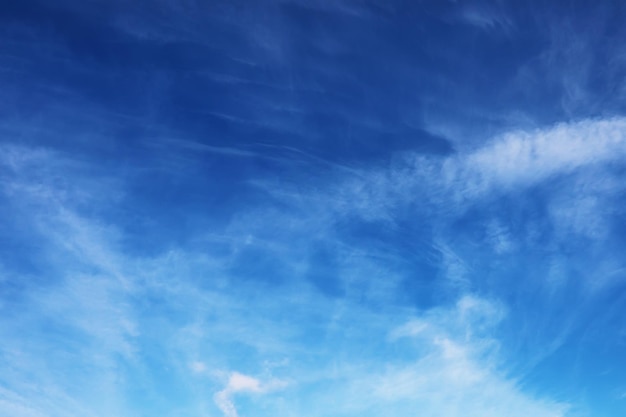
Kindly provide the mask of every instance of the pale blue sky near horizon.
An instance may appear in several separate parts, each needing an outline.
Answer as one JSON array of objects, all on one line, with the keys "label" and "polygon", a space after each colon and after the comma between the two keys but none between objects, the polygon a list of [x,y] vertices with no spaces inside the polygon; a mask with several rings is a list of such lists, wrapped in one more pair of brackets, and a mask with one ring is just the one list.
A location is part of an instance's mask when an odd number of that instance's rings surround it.
[{"label": "pale blue sky near horizon", "polygon": [[200,0],[84,1],[0,0],[0,387],[0,417],[105,417],[423,416],[436,417],[622,417],[626,412],[626,35],[626,5],[618,1],[556,1]]}]

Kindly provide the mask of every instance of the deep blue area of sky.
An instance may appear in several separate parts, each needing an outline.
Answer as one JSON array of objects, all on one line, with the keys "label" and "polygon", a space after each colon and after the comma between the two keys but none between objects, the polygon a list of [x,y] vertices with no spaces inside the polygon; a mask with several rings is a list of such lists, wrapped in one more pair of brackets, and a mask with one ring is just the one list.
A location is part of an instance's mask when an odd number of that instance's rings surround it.
[{"label": "deep blue area of sky", "polygon": [[[339,163],[383,159],[398,150],[408,149],[431,153],[454,152],[453,146],[447,139],[422,130],[418,116],[424,107],[464,124],[469,131],[496,132],[507,124],[491,114],[519,109],[536,123],[548,123],[579,116],[591,116],[623,110],[623,103],[612,96],[612,86],[624,73],[607,74],[601,66],[611,58],[613,44],[623,39],[624,7],[621,2],[604,2],[592,8],[583,2],[500,2],[476,6],[515,18],[515,27],[496,27],[507,22],[491,22],[498,36],[480,26],[459,25],[457,2],[357,2],[354,13],[339,13],[302,2],[211,2],[161,6],[153,2],[92,2],[4,1],[2,5],[3,114],[24,122],[55,113],[46,141],[52,145],[93,156],[115,169],[140,163],[157,153],[150,145],[150,137],[166,131],[183,132],[187,140],[217,146],[234,144],[268,156],[251,162],[211,157],[192,172],[200,178],[219,172],[230,181],[137,180],[136,196],[153,202],[143,206],[166,227],[176,217],[175,233],[185,233],[179,226],[189,207],[211,210],[215,219],[247,196],[242,180],[262,174],[302,175],[301,166],[274,165],[271,156],[290,154],[289,145]],[[512,89],[509,81],[518,74],[520,66],[536,58],[560,29],[588,35],[595,61],[588,81],[592,99],[563,106],[564,87],[561,72],[576,71],[576,56],[557,57],[553,68],[531,68],[539,73]],[[70,127],[82,135],[59,135],[56,131]],[[22,134],[19,141],[40,141],[42,137]],[[84,106],[90,111],[76,114],[75,109]],[[94,142],[91,135],[107,136]],[[174,200],[178,210],[170,210]]]},{"label": "deep blue area of sky", "polygon": [[[234,257],[225,269],[233,280],[271,294],[293,279],[293,258],[302,263],[302,278],[328,299],[348,298],[339,246],[371,252],[377,265],[401,277],[392,297],[397,305],[423,311],[450,304],[464,291],[495,299],[508,306],[509,321],[495,331],[507,358],[516,358],[507,369],[527,391],[570,403],[578,399],[597,416],[618,416],[626,412],[626,381],[620,370],[626,369],[626,331],[620,319],[626,314],[626,281],[621,253],[626,249],[626,216],[618,209],[624,202],[623,192],[612,195],[608,230],[599,241],[578,237],[556,239],[556,227],[548,214],[551,197],[572,184],[565,175],[513,192],[497,191],[463,209],[431,205],[425,200],[440,198],[436,191],[425,191],[385,208],[392,222],[364,216],[336,216],[324,235],[315,235],[315,225],[294,231],[278,221],[317,216],[303,203],[266,190],[284,186],[285,194],[315,194],[337,178],[359,178],[371,170],[401,167],[407,153],[437,160],[482,147],[487,140],[510,131],[548,128],[556,124],[616,117],[626,113],[626,3],[619,1],[300,1],[70,1],[0,0],[0,143],[52,150],[82,163],[69,176],[45,177],[49,171],[34,169],[23,174],[30,183],[53,183],[57,190],[75,190],[82,176],[124,181],[125,196],[110,195],[111,204],[71,203],[79,215],[115,225],[120,232],[121,252],[139,258],[158,256],[174,247],[192,247]],[[50,251],[7,192],[0,197],[0,257],[5,273],[29,279],[0,281],[3,305],[19,307],[21,298],[35,286],[52,285],[66,266],[50,260]],[[228,246],[201,241],[198,231],[231,232],[234,219],[253,208],[279,214],[258,221],[274,221],[249,233],[260,242],[289,242],[293,249],[284,259],[262,245],[248,245],[233,255]],[[465,259],[476,277],[460,289],[441,284],[443,251],[432,249],[437,236],[446,236],[457,257]],[[608,290],[589,298],[587,287],[575,283],[549,293],[540,284],[556,267],[572,284],[600,268],[623,277]],[[492,256],[481,248],[488,239],[487,218],[505,224],[510,236],[519,237],[515,252]],[[618,161],[607,167],[613,177],[624,180],[624,165]],[[137,300],[139,310],[157,308],[158,298]],[[431,218],[448,210],[455,213],[435,226]],[[363,296],[362,304],[375,310],[380,300]],[[90,193],[99,194],[97,182],[87,182]],[[538,354],[539,346],[555,346],[549,353]]]}]

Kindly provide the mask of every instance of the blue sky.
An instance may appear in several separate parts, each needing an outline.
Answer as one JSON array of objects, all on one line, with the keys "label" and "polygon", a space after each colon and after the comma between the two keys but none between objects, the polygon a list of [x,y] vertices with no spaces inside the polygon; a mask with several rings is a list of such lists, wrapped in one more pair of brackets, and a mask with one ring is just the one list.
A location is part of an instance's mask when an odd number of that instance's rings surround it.
[{"label": "blue sky", "polygon": [[4,1],[0,6],[0,415],[13,417],[248,416],[614,417],[626,414],[626,49],[626,7],[623,2],[282,0]]}]

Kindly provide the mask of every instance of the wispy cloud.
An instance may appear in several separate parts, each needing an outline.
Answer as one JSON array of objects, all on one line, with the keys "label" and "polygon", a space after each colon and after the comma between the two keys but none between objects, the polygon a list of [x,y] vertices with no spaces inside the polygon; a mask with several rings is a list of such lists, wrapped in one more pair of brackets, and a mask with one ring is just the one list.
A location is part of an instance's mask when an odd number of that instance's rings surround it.
[{"label": "wispy cloud", "polygon": [[[333,208],[348,215],[358,214],[368,219],[383,219],[393,217],[392,213],[400,207],[410,206],[431,216],[440,217],[446,213],[461,212],[491,196],[506,193],[524,193],[530,188],[561,176],[573,176],[584,173],[593,178],[599,178],[606,185],[616,182],[603,176],[608,175],[604,168],[621,160],[626,153],[626,122],[622,117],[603,120],[587,120],[528,131],[515,131],[498,136],[474,149],[460,149],[453,155],[433,158],[420,155],[405,154],[391,165],[371,170],[361,178],[349,178],[339,186],[334,186],[332,197],[328,196]],[[440,210],[437,216],[433,210]]]},{"label": "wispy cloud", "polygon": [[236,408],[233,401],[233,397],[237,394],[244,393],[263,394],[284,387],[285,383],[277,380],[271,380],[267,382],[263,382],[253,377],[236,372],[232,372],[225,387],[214,395],[214,401],[226,417],[237,417],[238,415]]},{"label": "wispy cloud", "polygon": [[487,31],[492,30],[498,30],[509,31],[514,27],[513,23],[509,17],[503,11],[496,8],[478,4],[467,4],[469,5],[460,6],[459,18],[466,23]]},{"label": "wispy cloud", "polygon": [[499,416],[503,414],[518,416],[531,414],[541,416],[566,416],[569,405],[545,399],[538,398],[526,393],[515,380],[507,376],[499,361],[499,343],[490,336],[495,328],[506,316],[501,306],[490,301],[466,295],[450,308],[434,309],[389,332],[388,347],[396,352],[393,358],[388,357],[385,364],[363,361],[357,369],[346,368],[339,381],[328,381],[332,386],[320,401],[334,404],[337,415],[377,415],[384,411],[403,414],[416,410],[435,416]]},{"label": "wispy cloud", "polygon": [[[341,298],[333,298],[311,286],[303,272],[302,255],[309,255],[310,246],[289,250],[288,242],[308,227],[309,218],[297,219],[263,206],[234,218],[227,230],[231,237],[212,243],[221,250],[205,253],[198,247],[178,248],[151,258],[128,257],[117,245],[118,235],[100,219],[79,214],[79,207],[39,179],[31,180],[20,158],[12,157],[14,171],[4,184],[16,200],[54,202],[53,217],[41,217],[39,233],[73,273],[64,275],[45,292],[33,290],[27,302],[32,314],[24,324],[32,327],[46,317],[65,331],[78,355],[91,354],[90,372],[62,376],[58,367],[42,358],[35,362],[37,351],[26,347],[35,340],[53,350],[60,345],[42,332],[25,338],[11,330],[12,345],[5,348],[23,352],[31,366],[10,368],[11,385],[29,384],[28,372],[45,377],[69,397],[78,396],[77,385],[67,382],[67,377],[81,380],[99,374],[97,386],[114,397],[113,407],[97,407],[130,416],[133,409],[122,400],[128,384],[115,385],[115,379],[144,373],[150,358],[160,358],[172,368],[169,378],[182,383],[192,370],[204,392],[189,394],[198,410],[208,413],[212,406],[201,401],[208,389],[216,406],[226,417],[238,416],[237,397],[244,395],[264,403],[268,410],[282,410],[288,415],[307,406],[312,416],[328,413],[315,403],[335,404],[337,415],[366,415],[388,409],[401,414],[420,408],[436,415],[502,415],[514,404],[519,415],[566,416],[567,405],[529,395],[503,367],[496,329],[507,318],[506,309],[496,302],[467,294],[473,274],[471,263],[442,235],[435,247],[451,278],[467,282],[457,288],[458,301],[451,306],[434,307],[417,312],[411,307],[392,307],[402,276],[390,267],[400,256],[367,246],[333,245],[344,257],[338,261],[338,280],[345,290]],[[520,161],[544,173],[529,180],[523,170],[503,173],[507,165],[495,169],[489,162],[502,152],[509,156],[511,146],[494,145],[443,161],[456,161],[459,171],[486,177],[485,184],[494,189],[512,184],[523,185],[613,158],[621,140],[606,140],[608,150],[562,158],[549,167],[549,160],[535,155],[548,139],[521,138],[532,144],[521,146]],[[238,263],[237,253],[247,245],[268,245],[282,255],[281,264],[294,274],[289,282],[274,286],[271,297],[262,295],[263,283],[232,276],[232,265]],[[437,176],[434,185],[412,177],[420,167],[410,164],[411,169],[375,173],[380,167],[362,173],[377,176],[376,186],[435,187],[443,180],[450,187],[464,187],[460,180]],[[318,239],[329,239],[336,218],[330,215],[323,199],[306,216],[327,213],[314,225]],[[505,252],[507,235],[497,223],[490,234],[495,249]],[[56,401],[63,394],[33,395],[39,399],[24,414],[42,412],[45,401]],[[136,382],[145,389],[162,394],[167,388],[167,381],[146,382],[149,373]],[[61,163],[54,155],[42,155],[60,173],[76,172],[76,165]],[[235,357],[240,371],[227,373],[220,387],[213,384],[215,369],[231,369]],[[260,369],[264,361],[282,362],[279,379]],[[274,215],[290,223],[290,230],[268,233]],[[6,394],[6,411],[23,407],[20,399]],[[77,401],[56,415],[77,413],[88,404]],[[38,203],[22,215],[39,219],[44,203]],[[81,183],[69,185],[64,192],[74,194],[86,191]],[[290,381],[290,398],[273,396]],[[360,206],[344,203],[343,215]],[[44,185],[36,194],[28,191],[36,182]],[[548,133],[548,137],[562,138],[563,134]],[[392,183],[392,178],[404,178],[404,182]],[[380,208],[393,209],[397,201]],[[399,189],[391,197],[403,198]],[[96,274],[82,272],[92,267]],[[166,398],[169,406],[177,399]]]},{"label": "wispy cloud", "polygon": [[516,8],[482,2],[378,2],[354,0],[262,0],[241,5],[231,1],[189,2],[162,0],[139,6],[121,1],[106,7],[66,0],[38,10],[16,3],[3,17],[0,90],[0,336],[0,414],[14,417],[201,416],[365,417],[421,414],[439,417],[572,417],[607,385],[606,409],[622,407],[623,317],[626,140],[623,9],[607,4],[590,7],[529,4]]}]

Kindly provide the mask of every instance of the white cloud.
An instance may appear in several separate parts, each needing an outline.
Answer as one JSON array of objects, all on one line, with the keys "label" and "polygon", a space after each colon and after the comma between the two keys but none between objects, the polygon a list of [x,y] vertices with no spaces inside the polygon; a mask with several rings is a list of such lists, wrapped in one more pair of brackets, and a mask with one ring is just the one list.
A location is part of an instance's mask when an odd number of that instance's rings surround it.
[{"label": "white cloud", "polygon": [[484,417],[517,416],[558,417],[567,415],[569,405],[535,397],[527,393],[501,369],[497,353],[497,342],[488,335],[492,332],[485,332],[486,328],[492,329],[503,319],[503,308],[489,301],[471,296],[465,296],[451,309],[436,309],[392,331],[391,343],[400,344],[403,338],[413,343],[416,349],[415,359],[399,362],[390,362],[382,369],[372,369],[369,373],[347,378],[347,382],[350,387],[345,393],[348,398],[341,409],[349,415],[367,412],[372,409],[383,410],[396,415],[426,415],[436,417]]},{"label": "white cloud", "polygon": [[[409,165],[396,168],[389,178],[405,187],[420,185],[426,188],[446,189],[449,196],[459,192],[466,197],[474,198],[482,196],[486,193],[499,190],[513,190],[517,187],[528,187],[558,175],[569,174],[581,169],[623,160],[626,155],[626,118],[616,118],[601,120],[585,120],[574,123],[562,123],[548,128],[529,131],[514,131],[494,138],[486,144],[472,150],[463,150],[440,161],[425,159],[419,155],[409,161]],[[395,195],[404,195],[397,191]]]},{"label": "white cloud", "polygon": [[219,409],[223,412],[226,417],[238,417],[237,410],[233,401],[233,395],[240,393],[265,393],[282,388],[286,385],[283,381],[273,379],[265,382],[250,376],[236,372],[232,372],[229,377],[225,388],[217,392],[214,396],[214,400]]},{"label": "white cloud", "polygon": [[237,372],[233,372],[230,376],[227,387],[226,389],[232,393],[241,392],[261,392],[261,382],[257,379]]},{"label": "white cloud", "polygon": [[626,119],[615,118],[604,120],[586,120],[578,123],[560,124],[552,128],[530,132],[512,132],[496,139],[489,145],[481,148],[467,155],[461,155],[451,162],[458,171],[458,176],[480,176],[486,187],[499,186],[530,185],[558,174],[566,174],[585,166],[618,160],[626,155]]},{"label": "white cloud", "polygon": [[[483,209],[478,213],[483,223],[481,232],[472,237],[491,249],[495,255],[508,256],[550,233],[549,239],[556,243],[573,236],[599,240],[611,232],[610,219],[617,211],[615,196],[624,191],[624,182],[618,169],[626,160],[626,118],[617,117],[603,120],[591,119],[527,131],[515,131],[498,136],[474,149],[461,149],[448,156],[434,157],[416,153],[399,154],[390,164],[364,171],[361,176],[348,176],[342,181],[324,188],[322,192],[294,193],[293,201],[314,214],[317,222],[325,218],[330,225],[338,218],[359,219],[384,222],[392,226],[397,219],[407,220],[408,215],[428,224],[434,235],[431,241],[432,248],[444,262],[445,276],[452,287],[464,290],[472,276],[471,264],[452,242],[460,240],[458,233],[449,227],[473,208],[503,196],[518,198],[535,189],[548,192],[523,199],[530,206],[538,204],[536,212],[517,211],[517,224],[510,224],[506,213],[496,213]],[[284,193],[279,198],[292,199]],[[546,228],[547,223],[554,227]]]}]

